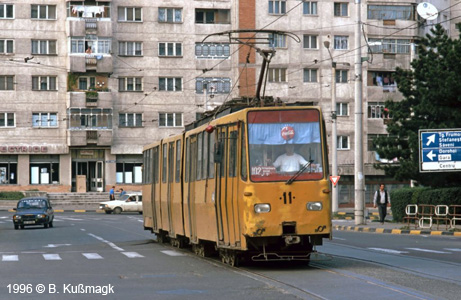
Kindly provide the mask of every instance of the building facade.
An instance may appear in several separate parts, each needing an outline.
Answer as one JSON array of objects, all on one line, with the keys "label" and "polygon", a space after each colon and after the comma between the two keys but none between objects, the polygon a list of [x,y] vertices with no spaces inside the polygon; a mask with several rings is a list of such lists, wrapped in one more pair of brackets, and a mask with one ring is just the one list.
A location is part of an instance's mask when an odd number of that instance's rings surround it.
[{"label": "building facade", "polygon": [[[40,0],[27,3],[12,0],[0,2],[0,190],[22,190],[35,189],[52,192],[77,191],[106,191],[113,185],[130,189],[140,189],[142,174],[142,147],[150,142],[179,132],[200,113],[213,108],[234,97],[254,97],[263,59],[258,50],[238,43],[238,38],[254,41],[252,33],[241,33],[233,36],[212,34],[227,31],[261,29],[291,32],[293,36],[259,32],[256,46],[259,50],[272,49],[276,51],[270,62],[264,93],[286,102],[308,102],[322,107],[328,121],[326,130],[331,131],[331,81],[336,80],[338,139],[338,162],[340,179],[340,204],[353,203],[354,141],[354,39],[362,38],[363,74],[363,92],[364,156],[367,191],[380,181],[395,184],[372,166],[376,163],[397,163],[376,157],[372,142],[377,136],[386,134],[386,120],[392,117],[385,109],[384,102],[388,99],[398,100],[402,98],[392,77],[396,67],[409,68],[411,60],[415,57],[414,42],[429,29],[427,24],[444,22],[453,37],[457,35],[450,12],[456,8],[457,1],[431,1],[441,12],[435,21],[418,22],[416,5],[423,1],[361,1],[362,34],[355,35],[355,1],[184,0],[153,1],[145,0],[80,1]],[[332,74],[330,52],[337,65],[336,74]]]}]

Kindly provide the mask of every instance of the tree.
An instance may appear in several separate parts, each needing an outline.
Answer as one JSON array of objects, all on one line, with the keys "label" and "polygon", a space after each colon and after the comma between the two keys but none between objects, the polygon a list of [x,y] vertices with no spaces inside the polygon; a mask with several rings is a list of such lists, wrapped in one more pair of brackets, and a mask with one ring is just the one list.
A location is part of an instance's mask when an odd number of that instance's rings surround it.
[{"label": "tree", "polygon": [[[385,170],[386,174],[391,176],[398,180],[416,180],[423,185],[435,187],[452,186],[461,186],[461,172],[429,173],[419,173],[418,129],[450,129],[461,128],[461,40],[449,38],[442,26],[438,25],[421,40],[418,46],[418,58],[411,62],[412,70],[397,68],[395,76],[399,91],[403,94],[404,100],[398,102],[391,100],[386,101],[386,106],[392,118],[388,124],[387,130],[390,137],[381,137],[374,140],[379,156],[387,158],[398,158],[399,163],[394,165],[377,164],[376,167]],[[457,27],[461,31],[461,26]]]}]

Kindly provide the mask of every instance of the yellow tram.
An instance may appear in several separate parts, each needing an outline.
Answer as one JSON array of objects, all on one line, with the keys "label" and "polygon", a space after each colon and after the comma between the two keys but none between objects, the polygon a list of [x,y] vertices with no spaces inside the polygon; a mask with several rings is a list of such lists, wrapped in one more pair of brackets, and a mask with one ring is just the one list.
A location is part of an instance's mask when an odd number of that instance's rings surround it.
[{"label": "yellow tram", "polygon": [[235,266],[241,258],[255,260],[308,260],[314,246],[321,245],[323,238],[331,238],[331,207],[326,136],[321,108],[309,106],[279,107],[247,108],[229,109],[219,114],[213,119],[199,121],[189,125],[183,133],[148,145],[144,147],[143,211],[144,215],[144,228],[155,233],[160,242],[170,241],[174,246],[183,247],[190,244],[196,253],[207,257],[217,252],[225,263]]}]

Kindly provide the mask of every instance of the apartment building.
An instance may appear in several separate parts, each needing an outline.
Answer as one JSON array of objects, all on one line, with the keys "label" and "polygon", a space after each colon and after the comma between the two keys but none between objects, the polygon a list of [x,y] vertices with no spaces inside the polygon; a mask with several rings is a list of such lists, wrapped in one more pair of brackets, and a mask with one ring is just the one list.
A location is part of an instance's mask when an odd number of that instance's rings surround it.
[{"label": "apartment building", "polygon": [[[280,34],[261,33],[263,43],[254,45],[260,49],[274,49],[275,54],[270,63],[264,93],[287,102],[311,103],[322,107],[327,120],[327,130],[331,129],[331,81],[336,80],[338,139],[338,162],[340,179],[340,203],[346,204],[353,201],[354,129],[354,38],[362,38],[363,74],[363,112],[366,185],[370,192],[379,181],[396,184],[373,167],[373,163],[392,163],[375,157],[372,141],[375,137],[386,133],[386,119],[393,117],[385,111],[384,102],[388,99],[402,99],[392,75],[396,67],[409,68],[411,59],[416,55],[412,46],[423,33],[417,21],[416,6],[420,1],[362,1],[361,9],[363,30],[360,36],[355,35],[355,1],[183,0],[154,1],[144,0],[68,1],[61,0],[15,1],[1,1],[0,6],[0,190],[20,190],[35,189],[52,192],[65,191],[106,191],[113,185],[138,190],[142,176],[142,147],[150,142],[179,132],[200,113],[213,108],[232,98],[254,96],[263,59],[255,49],[235,44],[227,35],[209,36],[214,33],[234,30],[265,29],[291,32],[300,39]],[[447,27],[454,31],[448,8],[435,22],[447,19]],[[431,1],[442,10],[455,1]],[[336,74],[331,74],[330,52],[337,65]]]}]

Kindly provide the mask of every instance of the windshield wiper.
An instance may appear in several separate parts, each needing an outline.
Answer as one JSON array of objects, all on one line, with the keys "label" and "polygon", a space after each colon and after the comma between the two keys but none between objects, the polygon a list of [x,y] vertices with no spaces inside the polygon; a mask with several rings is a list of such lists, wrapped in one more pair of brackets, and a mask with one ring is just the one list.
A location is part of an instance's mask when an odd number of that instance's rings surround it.
[{"label": "windshield wiper", "polygon": [[295,174],[284,184],[289,185],[300,175],[300,174],[304,172],[305,169],[310,166],[313,162],[313,160],[308,161],[296,174]]}]

